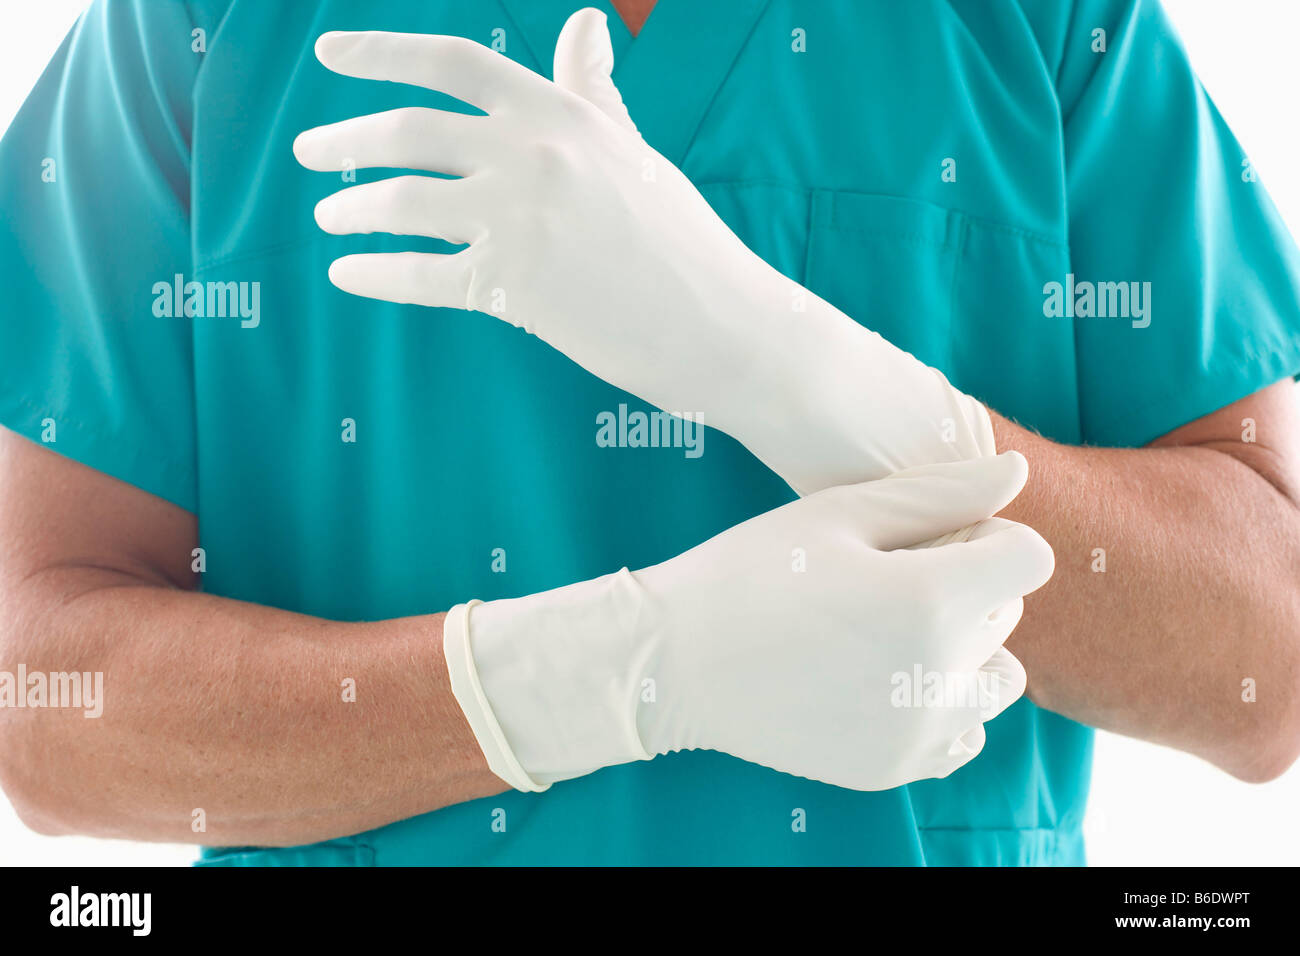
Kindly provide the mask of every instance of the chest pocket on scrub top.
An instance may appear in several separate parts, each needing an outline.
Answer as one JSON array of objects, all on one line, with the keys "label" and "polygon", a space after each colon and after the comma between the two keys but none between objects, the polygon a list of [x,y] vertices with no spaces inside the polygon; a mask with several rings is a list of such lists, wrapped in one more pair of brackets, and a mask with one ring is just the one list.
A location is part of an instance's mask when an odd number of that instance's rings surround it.
[{"label": "chest pocket on scrub top", "polygon": [[952,360],[951,336],[954,288],[961,254],[964,220],[960,213],[922,201],[875,194],[819,190],[811,196],[811,220],[805,283],[807,287],[860,323],[921,360],[946,372]]}]

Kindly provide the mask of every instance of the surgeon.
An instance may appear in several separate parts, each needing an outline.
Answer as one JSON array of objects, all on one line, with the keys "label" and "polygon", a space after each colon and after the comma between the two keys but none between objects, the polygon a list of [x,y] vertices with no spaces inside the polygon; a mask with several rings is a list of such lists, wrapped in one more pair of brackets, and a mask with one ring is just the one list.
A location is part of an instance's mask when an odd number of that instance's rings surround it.
[{"label": "surgeon", "polygon": [[[1249,781],[1277,777],[1300,749],[1293,677],[1300,666],[1300,434],[1291,379],[1300,369],[1297,250],[1153,0],[820,4],[662,0],[579,10],[575,2],[259,4],[104,2],[84,15],[0,145],[6,220],[0,251],[12,307],[0,330],[0,535],[0,668],[106,673],[104,717],[90,722],[66,710],[0,709],[0,783],[34,829],[204,843],[203,865],[492,863],[1079,864],[1093,725],[1190,751]],[[598,421],[704,423],[705,453],[689,457],[669,427],[596,441]]]}]

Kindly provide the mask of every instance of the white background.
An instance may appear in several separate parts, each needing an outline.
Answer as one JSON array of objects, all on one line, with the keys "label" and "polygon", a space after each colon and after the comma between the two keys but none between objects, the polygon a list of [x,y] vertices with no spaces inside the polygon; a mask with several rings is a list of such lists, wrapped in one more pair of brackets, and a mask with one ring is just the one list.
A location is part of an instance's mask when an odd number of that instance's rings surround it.
[{"label": "white background", "polygon": [[[1191,756],[1104,733],[1098,735],[1094,782],[1087,823],[1089,858],[1094,865],[1167,864],[1300,864],[1300,765],[1276,782],[1261,787],[1242,784]],[[1180,31],[1204,83],[1227,118],[1295,234],[1300,233],[1300,126],[1295,105],[1300,89],[1300,60],[1295,45],[1300,25],[1300,4],[1292,0],[1166,0],[1166,6]],[[0,0],[4,12],[0,34],[0,128],[5,128],[84,4],[79,0]],[[186,864],[195,856],[192,848],[95,840],[76,837],[44,838],[25,830],[4,801],[0,801],[0,864]]]}]

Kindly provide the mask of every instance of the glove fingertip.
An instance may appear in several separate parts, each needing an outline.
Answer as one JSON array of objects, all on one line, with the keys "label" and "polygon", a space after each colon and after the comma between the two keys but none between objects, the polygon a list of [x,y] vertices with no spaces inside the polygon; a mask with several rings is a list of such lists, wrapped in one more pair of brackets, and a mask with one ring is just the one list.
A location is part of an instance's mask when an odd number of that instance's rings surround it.
[{"label": "glove fingertip", "polygon": [[1028,477],[1028,462],[1022,454],[1015,450],[1006,450],[993,458],[996,463],[995,474],[997,479],[996,488],[1001,492],[1008,495],[1007,504],[1023,489]]}]

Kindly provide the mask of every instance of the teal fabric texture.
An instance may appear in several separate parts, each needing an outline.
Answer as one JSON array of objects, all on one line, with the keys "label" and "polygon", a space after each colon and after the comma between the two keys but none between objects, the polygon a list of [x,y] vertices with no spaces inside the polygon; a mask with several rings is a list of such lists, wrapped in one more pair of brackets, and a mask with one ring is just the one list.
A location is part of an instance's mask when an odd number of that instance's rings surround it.
[{"label": "teal fabric texture", "polygon": [[[602,447],[595,439],[600,413],[649,409],[521,331],[482,314],[404,306],[346,296],[327,282],[328,263],[347,252],[454,249],[435,240],[322,234],[311,217],[316,201],[354,181],[304,170],[293,158],[293,137],[311,127],[402,105],[470,108],[429,91],[347,79],[324,70],[311,53],[316,36],[335,29],[462,34],[549,77],[555,41],[573,0],[323,0],[317,3],[97,1],[79,21],[0,144],[0,261],[10,305],[0,317],[0,424],[37,442],[53,420],[56,451],[196,513],[207,558],[206,592],[338,620],[370,620],[442,611],[461,601],[518,596],[666,559],[739,522],[790,500],[794,494],[727,435],[707,430],[702,455],[679,448]],[[1138,446],[1300,370],[1300,254],[1154,0],[662,0],[635,39],[604,0],[614,41],[615,81],[646,140],[684,171],[743,241],[782,272],[947,375],[955,386],[1059,443]],[[874,794],[838,789],[703,751],[605,769],[536,794],[506,792],[310,848],[208,848],[201,865],[632,864],[1076,865],[1085,862],[1082,828],[1093,746],[1092,730],[1023,699],[989,725],[985,753],[950,777]],[[390,170],[357,170],[356,183],[387,177]]]}]

